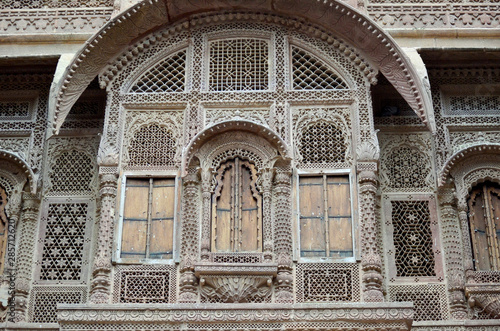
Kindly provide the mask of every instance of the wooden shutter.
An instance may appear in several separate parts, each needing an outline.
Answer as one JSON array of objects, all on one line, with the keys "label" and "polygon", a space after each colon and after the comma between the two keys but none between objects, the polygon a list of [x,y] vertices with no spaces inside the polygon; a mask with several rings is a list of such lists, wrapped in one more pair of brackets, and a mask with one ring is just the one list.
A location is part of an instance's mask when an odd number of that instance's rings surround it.
[{"label": "wooden shutter", "polygon": [[216,252],[255,252],[262,251],[262,213],[261,209],[262,203],[261,197],[255,186],[257,175],[253,164],[238,158],[227,162],[218,169],[216,176],[217,185],[212,198],[212,250]]},{"label": "wooden shutter", "polygon": [[175,179],[171,178],[161,179],[127,179],[126,187],[125,200],[122,235],[121,258],[132,258],[139,259],[143,258],[160,259],[172,258],[173,254],[173,240],[175,193]]},{"label": "wooden shutter", "polygon": [[127,182],[125,196],[125,203],[123,219],[121,254],[122,258],[146,258],[146,250],[148,218],[149,183],[149,179],[127,179]]},{"label": "wooden shutter", "polygon": [[299,182],[300,237],[300,243],[301,257],[331,257],[340,258],[353,256],[352,225],[349,176],[324,176],[300,177]]},{"label": "wooden shutter", "polygon": [[323,177],[317,176],[315,177],[300,177],[299,183],[300,219],[300,245],[302,257],[322,257],[326,256],[325,217],[324,219],[325,204],[323,192]]},{"label": "wooden shutter", "polygon": [[169,178],[167,179],[156,179],[153,181],[152,196],[152,211],[150,235],[150,242],[149,257],[153,259],[168,259],[172,258],[173,250],[174,209],[175,199],[175,178]]},{"label": "wooden shutter", "polygon": [[500,270],[500,230],[500,189],[495,185],[491,183],[486,183],[473,189],[470,194],[468,202],[469,212],[470,233],[472,242],[475,266],[476,270]]},{"label": "wooden shutter", "polygon": [[327,199],[328,203],[329,239],[330,257],[336,257],[340,258],[353,256],[352,224],[350,190],[349,176],[327,176]]}]

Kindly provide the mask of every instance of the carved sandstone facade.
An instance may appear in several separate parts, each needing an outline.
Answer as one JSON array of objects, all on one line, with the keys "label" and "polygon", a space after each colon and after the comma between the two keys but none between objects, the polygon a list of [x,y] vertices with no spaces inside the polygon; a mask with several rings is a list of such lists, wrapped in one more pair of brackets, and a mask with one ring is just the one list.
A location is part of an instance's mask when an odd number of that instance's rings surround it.
[{"label": "carved sandstone facade", "polygon": [[[179,0],[7,1],[0,4],[0,327],[7,330],[358,330],[496,330],[500,324],[500,213],[500,66],[497,60],[499,7],[494,1],[423,1],[341,0],[189,1]],[[437,48],[420,46],[433,40]],[[492,49],[483,52],[486,39]]]}]

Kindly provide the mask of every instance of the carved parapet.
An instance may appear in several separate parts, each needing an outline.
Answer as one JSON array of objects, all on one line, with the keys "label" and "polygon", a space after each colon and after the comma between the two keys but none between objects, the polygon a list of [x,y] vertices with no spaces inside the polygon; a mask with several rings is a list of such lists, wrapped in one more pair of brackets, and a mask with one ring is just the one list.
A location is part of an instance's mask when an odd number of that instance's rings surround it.
[{"label": "carved parapet", "polygon": [[472,307],[476,306],[482,309],[483,312],[487,314],[493,319],[500,319],[500,285],[498,284],[493,285],[491,284],[484,285],[474,284],[466,284],[465,288],[465,292],[467,297],[469,301],[469,305]]}]

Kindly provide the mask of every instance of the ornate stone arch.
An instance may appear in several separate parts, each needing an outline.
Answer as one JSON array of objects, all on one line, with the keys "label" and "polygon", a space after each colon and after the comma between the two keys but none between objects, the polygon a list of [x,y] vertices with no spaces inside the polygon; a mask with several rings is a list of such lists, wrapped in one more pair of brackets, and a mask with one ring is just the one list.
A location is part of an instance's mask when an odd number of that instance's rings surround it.
[{"label": "ornate stone arch", "polygon": [[[304,20],[305,26],[315,24],[319,26],[327,32],[332,32],[350,43],[368,58],[389,80],[431,130],[435,130],[431,102],[421,78],[402,50],[388,34],[365,15],[338,0],[319,2],[312,0],[297,0],[292,2],[276,0],[261,2],[216,3],[198,0],[189,2],[173,0],[157,0],[153,1],[143,1],[117,16],[109,22],[87,42],[85,47],[76,55],[72,63],[58,82],[50,107],[54,134],[58,132],[72,106],[93,78],[103,70],[109,59],[116,56],[135,39],[162,26],[184,21],[186,28],[190,26],[189,18],[193,14],[228,11],[237,11],[244,12],[248,19],[255,19],[261,13],[268,13],[276,16],[298,17]],[[324,33],[327,43],[329,34]]]}]

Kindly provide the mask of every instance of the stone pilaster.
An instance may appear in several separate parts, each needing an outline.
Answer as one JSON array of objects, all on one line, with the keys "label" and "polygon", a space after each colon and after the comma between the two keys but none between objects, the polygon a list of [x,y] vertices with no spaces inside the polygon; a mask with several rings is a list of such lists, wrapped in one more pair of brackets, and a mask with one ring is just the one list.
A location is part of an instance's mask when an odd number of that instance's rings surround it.
[{"label": "stone pilaster", "polygon": [[210,170],[207,169],[202,172],[202,221],[201,244],[201,260],[205,261],[209,260],[209,254],[211,245],[210,241],[211,227],[211,200],[212,194],[211,190],[212,174]]},{"label": "stone pilaster", "polygon": [[464,288],[465,284],[464,275],[464,270],[460,229],[460,225],[456,208],[455,191],[450,187],[445,187],[439,191],[439,198],[443,245],[444,246],[446,271],[447,276],[450,306],[450,312],[453,319],[467,319],[467,310],[465,302]]},{"label": "stone pilaster", "polygon": [[[40,198],[33,194],[24,192],[22,198],[22,209],[20,218],[18,235],[20,235],[17,253],[16,251],[17,270],[15,282],[15,289],[14,310],[15,314],[14,318],[15,322],[27,322],[27,317],[28,297],[31,286],[33,263],[36,240],[36,234],[37,224],[40,207]],[[11,217],[11,222],[17,222],[17,217]]]},{"label": "stone pilaster", "polygon": [[377,178],[377,163],[373,162],[366,162],[358,164],[359,203],[361,236],[361,262],[363,273],[363,299],[367,302],[380,302],[384,301],[382,286],[383,280],[381,272],[382,265],[381,261],[380,250],[378,246],[378,229],[375,210],[376,206]]},{"label": "stone pilaster", "polygon": [[190,168],[187,175],[183,179],[183,208],[181,244],[180,286],[179,303],[193,303],[197,302],[198,296],[197,288],[198,282],[194,272],[194,264],[197,260],[198,253],[199,223],[199,188],[200,182],[198,169],[194,168]]},{"label": "stone pilaster", "polygon": [[260,183],[262,194],[263,208],[262,217],[262,226],[264,245],[263,247],[264,259],[265,262],[272,262],[272,255],[274,244],[273,245],[272,205],[272,189],[273,171],[269,169],[265,169],[261,175],[261,179]]},{"label": "stone pilaster", "polygon": [[109,303],[111,296],[111,273],[112,267],[111,263],[112,255],[112,248],[115,214],[117,187],[117,182],[118,176],[117,171],[109,171],[112,173],[99,173],[99,182],[98,210],[97,215],[99,216],[98,247],[94,261],[92,273],[92,278],[90,294],[90,302],[96,304],[102,304]]},{"label": "stone pilaster", "polygon": [[275,251],[277,258],[278,268],[276,280],[276,293],[275,300],[279,303],[293,303],[292,252],[291,231],[291,172],[287,169],[277,169],[274,180],[275,212],[274,211],[275,227]]},{"label": "stone pilaster", "polygon": [[467,204],[464,196],[463,199],[459,199],[457,207],[458,211],[458,215],[460,222],[461,231],[463,235],[462,239],[464,271],[466,278],[466,283],[474,283],[474,269],[472,249],[470,237],[468,234],[470,233],[468,218],[468,211]]}]

